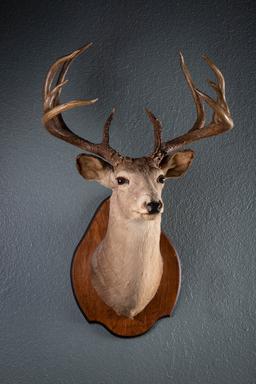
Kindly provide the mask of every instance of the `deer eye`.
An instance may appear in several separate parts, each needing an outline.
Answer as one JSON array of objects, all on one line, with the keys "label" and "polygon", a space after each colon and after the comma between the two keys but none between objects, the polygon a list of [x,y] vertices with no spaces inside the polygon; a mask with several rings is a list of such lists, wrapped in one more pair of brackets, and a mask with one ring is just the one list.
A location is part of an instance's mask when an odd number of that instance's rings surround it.
[{"label": "deer eye", "polygon": [[129,184],[129,180],[127,178],[123,177],[118,177],[116,178],[118,185],[120,185]]},{"label": "deer eye", "polygon": [[160,175],[157,180],[158,183],[162,183],[162,185],[165,181],[165,179],[164,175]]}]

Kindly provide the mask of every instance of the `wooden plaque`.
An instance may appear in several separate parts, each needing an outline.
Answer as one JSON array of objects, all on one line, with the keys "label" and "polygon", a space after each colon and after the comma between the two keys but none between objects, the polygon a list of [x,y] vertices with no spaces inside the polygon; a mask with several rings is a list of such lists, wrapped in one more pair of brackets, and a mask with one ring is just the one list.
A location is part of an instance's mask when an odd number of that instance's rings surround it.
[{"label": "wooden plaque", "polygon": [[88,321],[94,323],[99,323],[104,326],[115,335],[128,337],[141,335],[147,331],[160,319],[164,317],[170,316],[178,297],[180,286],[180,266],[179,259],[172,245],[163,232],[161,233],[160,244],[161,252],[164,263],[163,274],[159,288],[155,296],[142,312],[137,315],[132,319],[117,315],[114,310],[105,304],[100,298],[93,287],[91,283],[90,275],[91,271],[90,262],[95,249],[104,237],[107,229],[109,209],[109,197],[102,202],[78,246],[74,254],[71,269],[71,275],[73,291],[78,304],[82,312]]}]

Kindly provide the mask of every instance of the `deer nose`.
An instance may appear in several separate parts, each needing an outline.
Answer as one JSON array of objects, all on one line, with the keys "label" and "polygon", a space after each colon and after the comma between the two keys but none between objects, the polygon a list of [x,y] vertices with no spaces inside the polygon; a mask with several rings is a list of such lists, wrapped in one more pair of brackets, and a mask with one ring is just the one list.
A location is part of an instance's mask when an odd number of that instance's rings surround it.
[{"label": "deer nose", "polygon": [[160,201],[153,201],[149,202],[146,206],[147,210],[149,214],[155,214],[160,212],[162,207],[162,202]]}]

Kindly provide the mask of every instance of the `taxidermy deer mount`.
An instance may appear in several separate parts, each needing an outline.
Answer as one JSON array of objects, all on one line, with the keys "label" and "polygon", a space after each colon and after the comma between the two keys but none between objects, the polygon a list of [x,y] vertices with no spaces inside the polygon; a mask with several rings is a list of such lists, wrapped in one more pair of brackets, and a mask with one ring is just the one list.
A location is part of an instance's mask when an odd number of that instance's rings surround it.
[{"label": "taxidermy deer mount", "polygon": [[[94,155],[80,154],[76,161],[78,171],[87,180],[96,181],[113,191],[110,199],[109,218],[106,234],[92,256],[92,283],[100,298],[120,316],[124,316],[132,319],[143,310],[156,294],[160,283],[163,271],[163,262],[160,249],[161,217],[164,207],[161,196],[163,187],[166,180],[182,176],[190,166],[195,153],[190,149],[180,150],[183,146],[199,140],[224,133],[233,127],[233,123],[225,97],[225,85],[223,76],[220,71],[207,56],[202,56],[213,72],[217,81],[207,80],[217,95],[216,101],[195,87],[187,66],[181,53],[180,58],[181,67],[193,97],[196,106],[197,118],[193,126],[187,133],[166,142],[162,142],[161,133],[162,129],[160,121],[146,108],[146,112],[154,128],[154,149],[151,154],[138,158],[133,158],[122,155],[109,145],[109,129],[114,113],[113,109],[104,126],[102,142],[97,144],[91,142],[75,134],[68,128],[63,119],[61,113],[75,107],[94,104],[97,100],[75,100],[62,104],[58,100],[63,87],[67,82],[65,78],[70,65],[75,58],[89,48],[92,44],[90,43],[68,55],[60,58],[50,68],[44,84],[44,108],[43,122],[46,129],[53,135]],[[213,116],[210,123],[205,123],[204,102],[213,110]],[[59,73],[56,84],[51,88],[58,71]]]}]

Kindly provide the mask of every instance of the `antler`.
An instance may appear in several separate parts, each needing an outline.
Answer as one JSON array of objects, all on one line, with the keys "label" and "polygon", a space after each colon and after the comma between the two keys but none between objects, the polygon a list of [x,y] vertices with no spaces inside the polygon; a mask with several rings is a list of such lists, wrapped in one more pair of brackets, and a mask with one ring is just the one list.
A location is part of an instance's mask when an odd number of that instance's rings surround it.
[{"label": "antler", "polygon": [[[153,153],[146,157],[154,159],[157,163],[167,154],[185,145],[198,140],[223,133],[233,127],[233,122],[225,97],[225,83],[223,75],[211,60],[206,56],[202,56],[214,73],[217,79],[216,83],[210,80],[207,81],[217,94],[217,99],[215,100],[196,88],[182,54],[180,52],[180,58],[181,66],[186,80],[190,88],[196,106],[197,118],[192,128],[186,133],[178,137],[166,142],[162,142],[161,134],[162,128],[160,121],[156,118],[152,112],[146,109],[147,114],[154,127],[154,139],[155,143]],[[113,109],[104,126],[102,143],[97,144],[93,143],[73,133],[67,126],[62,117],[62,112],[80,106],[87,106],[95,103],[98,99],[84,100],[73,100],[66,103],[60,104],[59,99],[63,86],[68,82],[65,77],[71,64],[75,58],[88,49],[93,43],[89,43],[68,55],[64,56],[59,59],[51,66],[45,79],[43,97],[43,122],[47,130],[53,135],[89,152],[97,154],[112,164],[118,163],[123,157],[114,149],[109,144],[109,130],[115,110]],[[205,101],[213,110],[212,122],[205,126],[205,115],[202,101]],[[52,84],[58,71],[59,73],[55,86],[52,89]]]},{"label": "antler", "polygon": [[[113,118],[114,110],[111,113],[104,126],[104,133],[102,142],[98,144],[93,143],[73,133],[67,126],[62,117],[61,113],[70,109],[81,106],[93,105],[98,99],[84,100],[74,100],[61,104],[59,102],[59,98],[62,88],[67,82],[65,78],[69,68],[74,59],[87,50],[92,44],[91,42],[77,50],[59,59],[51,66],[45,79],[43,95],[43,110],[44,112],[42,120],[47,130],[53,135],[61,139],[87,151],[98,155],[105,159],[112,164],[116,162],[120,159],[121,155],[109,145],[109,132],[110,124]],[[51,90],[51,88],[53,81],[58,71],[60,72],[55,85]]]},{"label": "antler", "polygon": [[[233,121],[225,97],[225,83],[224,78],[221,72],[207,56],[202,56],[215,74],[217,81],[216,83],[210,80],[207,81],[217,94],[217,99],[215,100],[196,88],[182,54],[180,52],[180,60],[182,69],[186,80],[190,88],[196,106],[197,118],[192,128],[186,133],[169,141],[162,143],[161,140],[161,124],[153,114],[149,111],[146,112],[154,126],[155,134],[155,150],[151,156],[156,160],[160,159],[165,155],[189,143],[209,137],[218,135],[233,128]],[[213,114],[212,121],[207,125],[205,125],[205,115],[202,100],[206,102],[213,110]]]}]

